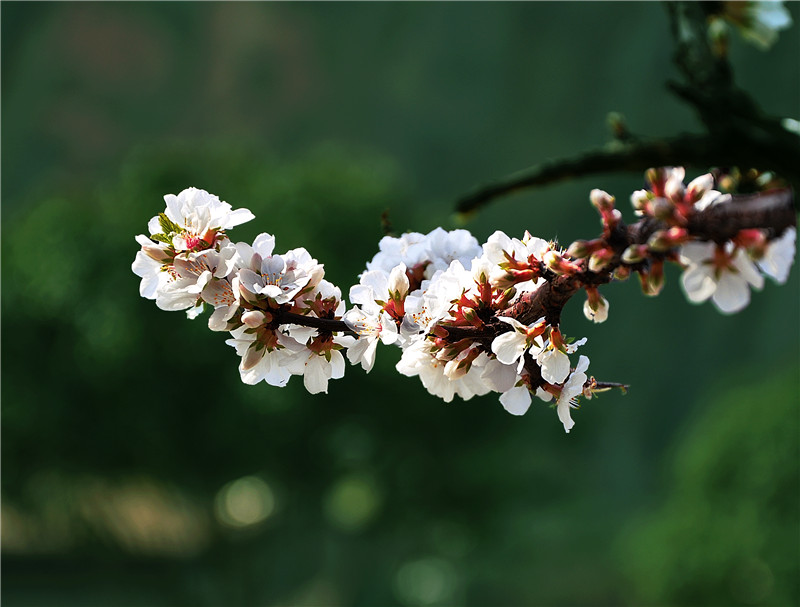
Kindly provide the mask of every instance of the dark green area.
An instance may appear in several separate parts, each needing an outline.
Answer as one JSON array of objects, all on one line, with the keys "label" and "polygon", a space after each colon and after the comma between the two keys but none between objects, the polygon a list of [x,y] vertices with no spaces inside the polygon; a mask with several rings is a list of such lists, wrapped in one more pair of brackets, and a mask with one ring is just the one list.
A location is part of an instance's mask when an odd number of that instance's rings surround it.
[{"label": "dark green area", "polygon": [[[796,270],[783,288],[769,283],[744,312],[732,317],[686,303],[672,267],[662,296],[646,300],[634,281],[605,288],[612,312],[604,326],[587,323],[576,300],[564,311],[564,331],[587,338],[592,375],[633,385],[628,395],[610,394],[584,404],[567,436],[552,411],[540,403],[519,419],[505,413],[494,395],[446,405],[392,370],[400,352],[382,349],[372,374],[353,368],[324,395],[309,397],[296,377],[286,389],[243,385],[224,337],[140,298],[130,266],[148,218],[163,210],[163,194],[200,186],[257,216],[231,233],[234,240],[250,240],[262,230],[276,235],[278,251],[303,245],[326,266],[326,276],[345,291],[377,249],[384,209],[398,231],[453,227],[452,201],[477,183],[552,157],[570,155],[606,142],[605,113],[620,110],[634,132],[656,135],[697,128],[693,115],[665,92],[664,80],[675,75],[665,10],[655,3],[285,4],[227,3],[2,3],[3,232],[2,236],[3,598],[7,605],[588,605],[796,604],[798,600],[798,439],[800,295]],[[632,217],[624,199],[643,182],[639,174],[584,179],[499,201],[466,224],[481,241],[497,229],[571,242],[600,230],[587,193],[597,186],[616,194],[626,218]],[[798,118],[800,37],[794,27],[766,54],[731,40],[736,77],[770,113]],[[263,524],[232,530],[215,519],[215,499],[229,482],[252,475],[269,485],[275,508]]]}]

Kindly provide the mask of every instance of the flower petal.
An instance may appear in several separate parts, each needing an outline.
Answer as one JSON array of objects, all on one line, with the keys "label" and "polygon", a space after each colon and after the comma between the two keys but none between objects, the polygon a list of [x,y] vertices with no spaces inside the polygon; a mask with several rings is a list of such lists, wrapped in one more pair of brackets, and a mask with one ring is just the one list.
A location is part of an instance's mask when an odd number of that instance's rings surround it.
[{"label": "flower petal", "polygon": [[500,401],[506,411],[513,415],[523,415],[529,409],[531,402],[531,398],[530,393],[527,387],[522,386],[520,387],[515,387],[501,395]]}]

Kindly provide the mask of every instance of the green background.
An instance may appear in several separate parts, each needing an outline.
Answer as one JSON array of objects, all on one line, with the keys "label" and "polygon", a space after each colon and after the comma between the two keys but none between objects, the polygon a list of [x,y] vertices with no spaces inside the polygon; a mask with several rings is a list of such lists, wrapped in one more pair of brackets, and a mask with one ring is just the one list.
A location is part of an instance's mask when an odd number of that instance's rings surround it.
[{"label": "green background", "polygon": [[[323,395],[309,397],[296,377],[285,389],[241,384],[234,350],[201,321],[163,312],[139,296],[130,266],[148,219],[163,209],[163,195],[196,185],[256,214],[256,220],[233,230],[234,240],[249,240],[262,230],[275,234],[279,251],[303,245],[326,266],[326,276],[345,291],[377,249],[384,209],[397,231],[454,227],[453,201],[474,186],[547,159],[573,155],[607,141],[606,114],[621,111],[634,134],[669,135],[701,128],[693,113],[665,91],[665,80],[677,77],[665,8],[655,3],[534,3],[267,3],[2,3],[2,496],[3,598],[6,605],[786,605],[800,602],[798,429],[800,316],[797,271],[783,288],[770,283],[735,317],[685,302],[674,266],[661,297],[644,299],[635,281],[607,286],[611,318],[597,327],[584,319],[577,299],[564,310],[563,330],[586,338],[591,372],[601,380],[631,383],[629,395],[602,395],[574,414],[577,426],[566,436],[554,412],[538,403],[522,419],[506,414],[493,395],[445,404],[393,370],[400,351],[383,348],[371,374],[352,368]],[[483,242],[495,229],[569,241],[596,235],[600,226],[587,194],[595,186],[615,194],[629,220],[628,194],[643,185],[641,174],[595,176],[503,199],[468,219],[465,226]],[[792,27],[768,53],[746,46],[734,33],[730,51],[737,80],[772,114],[800,118],[800,34]],[[267,508],[264,522],[235,529],[225,522],[224,500],[244,477],[244,505]]]}]

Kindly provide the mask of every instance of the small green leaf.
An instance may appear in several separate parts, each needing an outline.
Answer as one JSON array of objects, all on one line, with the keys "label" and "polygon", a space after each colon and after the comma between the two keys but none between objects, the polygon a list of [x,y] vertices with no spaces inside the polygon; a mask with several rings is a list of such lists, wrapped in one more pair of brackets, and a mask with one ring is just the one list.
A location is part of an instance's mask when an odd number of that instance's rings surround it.
[{"label": "small green leaf", "polygon": [[163,233],[167,235],[175,233],[181,233],[185,230],[168,218],[164,212],[159,213],[159,222],[162,228]]},{"label": "small green leaf", "polygon": [[151,239],[155,241],[164,243],[170,245],[172,244],[172,240],[167,235],[159,233],[160,234],[154,234],[150,236]]}]

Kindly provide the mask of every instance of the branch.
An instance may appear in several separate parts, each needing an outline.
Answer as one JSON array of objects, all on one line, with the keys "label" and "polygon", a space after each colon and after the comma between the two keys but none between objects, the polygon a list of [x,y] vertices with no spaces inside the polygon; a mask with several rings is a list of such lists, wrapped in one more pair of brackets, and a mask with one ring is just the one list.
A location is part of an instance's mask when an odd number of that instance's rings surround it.
[{"label": "branch", "polygon": [[575,157],[548,161],[531,167],[502,179],[480,186],[471,193],[459,199],[456,204],[456,212],[467,213],[474,211],[495,199],[527,188],[536,187],[593,174],[626,171],[641,173],[652,166],[708,166],[706,149],[714,143],[709,137],[696,135],[683,135],[672,139],[640,141],[626,143],[615,141],[600,149],[590,151]]},{"label": "branch", "polygon": [[348,327],[345,321],[315,317],[289,312],[277,312],[274,323],[279,326],[281,325],[292,324],[319,329],[324,332],[340,332],[357,337],[356,333]]}]

